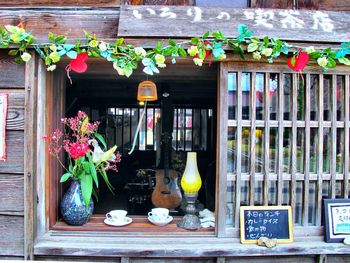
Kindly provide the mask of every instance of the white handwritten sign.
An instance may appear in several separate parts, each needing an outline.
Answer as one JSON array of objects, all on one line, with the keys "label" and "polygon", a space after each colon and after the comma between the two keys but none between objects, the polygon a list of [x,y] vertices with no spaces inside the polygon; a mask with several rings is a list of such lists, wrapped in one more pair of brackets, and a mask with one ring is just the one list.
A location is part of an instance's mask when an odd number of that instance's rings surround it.
[{"label": "white handwritten sign", "polygon": [[7,107],[7,98],[8,98],[7,94],[0,94],[0,138],[0,161],[6,161],[6,142],[5,140],[6,136],[5,131],[6,133],[6,127]]},{"label": "white handwritten sign", "polygon": [[339,12],[294,10],[260,9],[211,8],[187,6],[173,6],[169,7],[153,6],[122,6],[121,10],[118,35],[123,36],[174,37],[187,37],[198,36],[207,31],[215,31],[219,30],[229,37],[237,36],[237,26],[240,24],[246,24],[250,29],[254,30],[256,36],[272,36],[287,40],[310,40],[311,35],[315,41],[333,41],[338,42],[349,41],[350,37],[350,33],[345,29],[350,27],[350,13],[342,13],[340,16]]},{"label": "white handwritten sign", "polygon": [[324,199],[325,207],[325,223],[326,241],[329,242],[342,241],[346,237],[350,236],[350,200],[346,199]]}]

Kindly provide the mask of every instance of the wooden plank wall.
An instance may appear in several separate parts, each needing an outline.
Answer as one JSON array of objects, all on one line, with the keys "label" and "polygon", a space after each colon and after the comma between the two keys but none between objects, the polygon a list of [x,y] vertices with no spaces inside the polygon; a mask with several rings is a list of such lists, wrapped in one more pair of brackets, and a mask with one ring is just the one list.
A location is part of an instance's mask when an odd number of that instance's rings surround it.
[{"label": "wooden plank wall", "polygon": [[23,199],[24,183],[24,179],[23,175],[24,169],[23,165],[24,149],[24,66],[15,64],[12,58],[8,56],[5,51],[0,51],[0,92],[9,94],[8,112],[7,121],[6,139],[8,158],[6,162],[0,162],[0,230],[0,256],[22,256],[24,243],[24,227],[24,203]]}]

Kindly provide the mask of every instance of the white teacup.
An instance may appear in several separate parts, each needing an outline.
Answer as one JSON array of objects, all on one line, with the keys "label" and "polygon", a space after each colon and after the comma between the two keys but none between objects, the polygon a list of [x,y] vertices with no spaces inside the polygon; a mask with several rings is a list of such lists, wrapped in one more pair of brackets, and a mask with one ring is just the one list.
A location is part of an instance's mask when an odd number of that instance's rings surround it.
[{"label": "white teacup", "polygon": [[151,212],[148,213],[148,216],[153,220],[158,222],[162,222],[166,221],[169,215],[169,210],[166,208],[153,208]]},{"label": "white teacup", "polygon": [[113,210],[111,211],[106,214],[106,218],[107,218],[112,221],[115,222],[121,222],[125,221],[125,218],[127,214],[127,211],[123,210]]}]

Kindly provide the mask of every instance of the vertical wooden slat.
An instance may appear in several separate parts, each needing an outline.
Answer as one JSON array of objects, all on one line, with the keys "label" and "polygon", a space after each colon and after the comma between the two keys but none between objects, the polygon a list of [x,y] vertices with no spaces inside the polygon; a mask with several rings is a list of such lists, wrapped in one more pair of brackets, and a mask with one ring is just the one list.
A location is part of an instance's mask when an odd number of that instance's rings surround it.
[{"label": "vertical wooden slat", "polygon": [[332,143],[331,150],[331,163],[330,167],[331,177],[331,198],[335,198],[336,194],[336,148],[337,142],[336,144],[337,136],[336,120],[337,116],[337,102],[336,98],[337,82],[337,77],[334,73],[334,75],[332,75],[331,100],[331,125],[332,123],[331,130],[331,139]]},{"label": "vertical wooden slat", "polygon": [[310,168],[309,170],[310,164],[310,116],[311,102],[310,93],[311,89],[310,82],[310,74],[306,74],[305,85],[306,83],[305,104],[305,150],[304,171],[305,175],[304,184],[304,191],[303,214],[302,221],[304,226],[308,226],[308,218],[309,196],[309,185]]},{"label": "vertical wooden slat", "polygon": [[37,66],[36,68],[37,59],[35,52],[31,52],[32,58],[25,66],[25,121],[24,134],[25,132],[24,141],[24,260],[33,260],[34,240],[34,202],[35,190],[34,185],[36,152],[35,148],[36,144],[36,119],[37,91]]},{"label": "vertical wooden slat", "polygon": [[282,205],[283,197],[282,189],[283,189],[283,137],[283,130],[284,132],[283,123],[284,101],[283,102],[284,90],[284,77],[282,72],[280,72],[279,77],[278,101],[278,161],[277,174],[278,178],[277,189],[277,203],[278,205]]},{"label": "vertical wooden slat", "polygon": [[217,214],[216,227],[217,237],[224,237],[226,234],[226,227],[227,193],[227,157],[228,125],[228,70],[227,72],[228,64],[226,63],[221,63],[220,66],[218,81],[218,91],[217,100],[218,98],[217,109],[218,122],[217,129],[217,145],[219,146],[219,150],[217,152],[216,164],[217,169],[216,184],[217,188],[216,193],[216,208],[215,210]]},{"label": "vertical wooden slat", "polygon": [[293,214],[293,222],[295,222],[296,218],[296,214],[295,210],[296,206],[296,177],[297,155],[297,125],[296,127],[297,120],[297,98],[298,84],[298,79],[296,74],[293,74],[292,89],[292,143],[291,160],[292,164],[291,171],[291,203]]},{"label": "vertical wooden slat", "polygon": [[235,205],[235,227],[239,227],[239,213],[241,198],[240,200],[241,194],[241,168],[242,160],[241,156],[242,152],[241,147],[242,149],[242,93],[242,73],[240,70],[237,74],[237,117],[236,148],[236,163],[237,171],[236,182]]},{"label": "vertical wooden slat", "polygon": [[255,137],[256,130],[256,126],[255,122],[256,118],[256,91],[255,87],[256,77],[256,73],[252,72],[250,92],[251,92],[250,97],[250,116],[251,124],[250,145],[250,161],[251,159],[250,166],[250,190],[249,203],[250,205],[254,205],[255,195],[255,145],[256,135]]},{"label": "vertical wooden slat", "polygon": [[350,116],[349,111],[349,82],[349,75],[345,75],[345,89],[344,94],[345,98],[344,102],[345,110],[344,108],[345,113],[344,120],[344,165],[343,169],[344,173],[344,187],[343,196],[344,198],[348,198],[349,192],[349,127],[349,120]]},{"label": "vertical wooden slat", "polygon": [[264,175],[263,196],[263,201],[264,205],[268,205],[269,189],[269,161],[270,163],[269,154],[270,148],[269,148],[270,126],[270,120],[269,122],[270,116],[270,84],[269,86],[270,80],[270,74],[266,72],[265,76],[264,95],[264,118],[265,122],[264,135],[264,160],[263,171]]},{"label": "vertical wooden slat", "polygon": [[321,219],[322,212],[321,210],[322,206],[322,202],[323,172],[323,119],[324,109],[323,105],[324,93],[324,83],[323,74],[319,75],[318,98],[318,110],[319,108],[318,117],[318,140],[317,157],[318,155],[317,164],[317,172],[318,176],[317,185],[317,193],[316,216],[316,225],[319,226],[321,225]]}]

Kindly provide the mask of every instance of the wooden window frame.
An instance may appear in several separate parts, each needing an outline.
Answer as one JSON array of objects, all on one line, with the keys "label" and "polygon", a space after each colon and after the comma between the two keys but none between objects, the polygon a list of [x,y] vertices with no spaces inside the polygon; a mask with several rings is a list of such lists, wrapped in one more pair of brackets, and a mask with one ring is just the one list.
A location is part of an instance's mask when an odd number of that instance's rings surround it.
[{"label": "wooden window frame", "polygon": [[[295,255],[297,250],[298,255],[350,254],[347,246],[335,243],[327,244],[320,239],[318,230],[313,232],[316,237],[310,237],[311,231],[304,237],[299,237],[294,243],[276,247],[272,250],[263,250],[257,246],[249,246],[240,244],[237,228],[230,232],[226,227],[225,217],[226,213],[227,161],[227,130],[228,124],[227,113],[227,73],[231,62],[221,62],[218,73],[218,106],[217,133],[217,160],[221,160],[217,164],[216,219],[216,232],[215,236],[199,237],[186,235],[170,236],[149,235],[145,236],[120,234],[111,232],[85,231],[59,231],[50,229],[50,218],[47,213],[50,209],[50,199],[54,194],[48,190],[51,180],[49,176],[50,170],[54,168],[48,164],[51,158],[46,154],[46,147],[42,137],[54,123],[48,122],[53,112],[53,108],[47,108],[46,97],[54,91],[49,86],[54,80],[53,73],[48,73],[44,62],[33,52],[32,59],[26,66],[26,122],[25,129],[27,142],[26,147],[26,153],[30,154],[25,159],[25,216],[25,258],[29,259],[35,256],[55,255],[60,256],[87,256],[111,258],[119,257],[127,261],[129,257],[146,257],[150,258],[169,257],[183,258],[190,257],[218,257],[218,261],[224,257],[230,257],[258,255],[262,253],[266,256],[287,255]],[[54,73],[59,75],[64,78],[64,71]],[[57,108],[62,107],[60,101],[55,104]],[[236,55],[231,61],[240,61]],[[350,124],[345,124],[348,129]],[[349,90],[345,95],[349,95]]]}]

